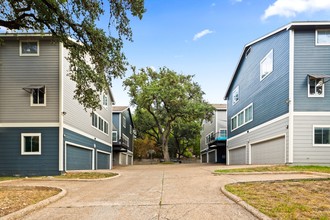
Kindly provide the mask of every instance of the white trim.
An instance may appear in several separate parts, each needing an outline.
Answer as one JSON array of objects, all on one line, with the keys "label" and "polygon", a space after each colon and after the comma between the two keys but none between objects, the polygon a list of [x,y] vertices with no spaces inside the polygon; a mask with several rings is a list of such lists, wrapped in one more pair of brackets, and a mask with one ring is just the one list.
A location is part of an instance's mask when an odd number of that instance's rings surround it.
[{"label": "white trim", "polygon": [[112,131],[112,136],[113,138],[113,133],[116,133],[116,139],[111,138],[113,139],[112,142],[118,142],[118,132],[116,131]]},{"label": "white trim", "polygon": [[[271,49],[264,58],[260,61],[259,65],[260,77],[260,81],[264,80],[265,78],[273,72],[274,68],[274,54],[273,49]],[[267,59],[267,58],[271,58],[272,63],[272,67],[270,72],[269,72],[264,75],[262,74],[265,73],[261,71],[265,68],[262,68],[263,64]]]},{"label": "white trim", "polygon": [[[236,114],[231,118],[230,122],[231,128],[230,127],[231,131],[233,131],[253,121],[254,116],[253,112],[254,113],[253,103],[250,103],[250,104]],[[245,110],[251,107],[252,105],[252,119],[248,121],[245,121]],[[238,114],[239,116],[242,112],[243,114],[243,125],[242,123],[239,127],[238,124]],[[233,130],[232,128],[232,119],[234,118],[237,117],[236,121],[237,125]]]},{"label": "white trim", "polygon": [[[262,124],[257,126],[250,129],[249,132],[251,132],[255,131],[264,127],[270,125],[274,123],[282,120],[289,117],[289,113],[285,114],[276,118],[266,122]],[[248,133],[247,131],[245,131],[232,137],[226,140],[229,141],[233,140]]]},{"label": "white trim", "polygon": [[76,147],[81,148],[92,151],[92,170],[95,170],[95,152],[94,148],[85,146],[78,144],[67,141],[65,141],[65,172],[67,169],[67,146],[68,144],[73,146]]},{"label": "white trim", "polygon": [[[108,136],[109,136],[110,128],[111,128],[108,121],[103,118],[105,117],[99,116],[101,115],[95,112],[93,112],[92,111],[91,116],[93,122],[93,114],[97,116],[97,127],[94,126],[92,122],[91,127]],[[99,123],[100,117],[103,121],[102,130],[99,128]],[[108,129],[108,133],[104,132],[105,128],[104,130],[105,126],[104,125],[106,122],[108,126],[107,125]]]},{"label": "white trim", "polygon": [[293,112],[293,115],[296,116],[330,116],[330,111],[328,112]]},{"label": "white trim", "polygon": [[64,59],[63,52],[63,44],[61,41],[59,44],[59,150],[59,171],[64,171],[64,127],[63,129],[64,121],[64,79],[63,75],[64,71],[63,69],[64,67],[63,63]]},{"label": "white trim", "polygon": [[322,94],[317,94],[316,89],[316,87],[317,83],[315,86],[315,94],[311,94],[310,91],[310,80],[311,76],[307,76],[307,94],[309,98],[324,98],[325,94],[325,85],[323,77],[321,80],[323,81],[322,84],[323,82],[322,87]]},{"label": "white trim", "polygon": [[[41,133],[21,133],[21,155],[41,155]],[[39,139],[39,151],[37,152],[25,152],[25,144],[24,137],[38,137]]]},{"label": "white trim", "polygon": [[315,46],[329,46],[330,45],[330,41],[329,43],[318,43],[318,32],[321,31],[326,31],[330,32],[330,29],[316,29],[315,32]]},{"label": "white trim", "polygon": [[58,123],[50,123],[44,122],[46,123],[40,122],[42,123],[0,123],[0,127],[58,127],[61,125]]},{"label": "white trim", "polygon": [[313,125],[313,130],[312,135],[313,135],[312,137],[313,147],[330,147],[330,143],[328,144],[315,144],[315,128],[330,128],[330,125]]},{"label": "white trim", "polygon": [[[39,56],[39,46],[40,48],[39,40],[20,40],[19,43],[19,55],[22,56]],[[37,44],[37,53],[30,53],[32,54],[26,53],[22,53],[22,42],[36,42]]]},{"label": "white trim", "polygon": [[248,154],[248,159],[247,164],[251,165],[252,163],[252,148],[251,143],[248,142],[247,146]]},{"label": "white trim", "polygon": [[294,123],[294,116],[293,118],[294,110],[294,53],[295,55],[294,46],[295,34],[294,30],[290,30],[289,35],[289,98],[288,102],[289,106],[289,133],[288,154],[288,163],[293,163],[293,143]]},{"label": "white trim", "polygon": [[80,130],[69,125],[65,124],[63,126],[64,128],[74,132],[81,135],[93,140],[94,140],[101,143],[106,145],[110,147],[112,147],[112,143],[109,143],[105,141],[95,137]]},{"label": "white trim", "polygon": [[33,90],[35,89],[32,89],[32,91],[30,95],[30,106],[34,107],[45,106],[46,106],[46,99],[47,101],[46,96],[47,96],[46,93],[47,95],[46,87],[44,87],[44,103],[40,104],[37,104],[33,103]]}]

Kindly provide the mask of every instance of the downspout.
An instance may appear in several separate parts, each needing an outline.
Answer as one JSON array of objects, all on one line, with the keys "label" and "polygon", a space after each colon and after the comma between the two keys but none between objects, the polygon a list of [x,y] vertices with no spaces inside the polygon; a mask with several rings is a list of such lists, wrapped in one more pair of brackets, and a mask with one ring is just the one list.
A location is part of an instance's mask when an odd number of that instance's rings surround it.
[{"label": "downspout", "polygon": [[63,138],[64,134],[63,126],[64,122],[64,117],[63,96],[64,92],[63,94],[63,44],[61,41],[59,44],[59,171],[62,172],[64,171],[64,146],[63,147],[64,142]]}]

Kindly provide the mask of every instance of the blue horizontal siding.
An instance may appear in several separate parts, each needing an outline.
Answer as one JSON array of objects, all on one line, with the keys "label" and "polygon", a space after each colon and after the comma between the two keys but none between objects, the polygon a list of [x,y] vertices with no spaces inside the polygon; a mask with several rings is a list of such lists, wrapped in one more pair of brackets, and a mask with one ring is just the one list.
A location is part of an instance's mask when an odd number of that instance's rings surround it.
[{"label": "blue horizontal siding", "polygon": [[[11,176],[15,175],[22,176],[32,176],[53,175],[57,175],[60,173],[58,168],[59,149],[58,151],[59,141],[59,128],[0,128],[0,176]],[[41,133],[41,155],[21,155],[21,133]]]},{"label": "blue horizontal siding", "polygon": [[64,141],[67,141],[76,144],[92,148],[94,148],[94,144],[95,145],[95,149],[105,151],[111,153],[112,149],[112,147],[103,143],[100,142],[94,139],[92,139],[77,133],[67,129],[64,129]]},{"label": "blue horizontal siding", "polygon": [[308,74],[330,74],[330,46],[315,46],[315,29],[312,30],[302,31],[295,31],[295,45],[294,52],[295,50],[294,61],[294,111],[330,111],[330,83],[325,84],[325,97],[308,97]]},{"label": "blue horizontal siding", "polygon": [[[289,112],[289,107],[286,102],[289,98],[289,32],[285,30],[250,46],[251,50],[247,57],[243,57],[240,65],[236,71],[238,72],[232,82],[231,89],[229,92],[227,109],[228,113],[228,138],[232,137],[240,133],[285,114]],[[250,104],[253,103],[253,121],[231,132],[231,118]],[[273,61],[273,72],[261,81],[260,80],[260,61],[273,49],[274,60]],[[239,85],[239,102],[232,106],[232,91]]]}]

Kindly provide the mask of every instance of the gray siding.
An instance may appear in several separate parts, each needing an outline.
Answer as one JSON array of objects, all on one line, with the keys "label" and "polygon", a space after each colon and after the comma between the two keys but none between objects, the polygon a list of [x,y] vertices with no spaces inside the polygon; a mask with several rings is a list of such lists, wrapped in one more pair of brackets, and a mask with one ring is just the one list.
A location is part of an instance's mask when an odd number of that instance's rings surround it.
[{"label": "gray siding", "polygon": [[[228,137],[232,137],[238,134],[248,130],[256,126],[278,117],[288,112],[288,106],[286,102],[289,97],[289,31],[283,31],[256,43],[251,46],[251,51],[247,57],[243,57],[237,73],[236,77],[233,81],[229,92],[227,109],[228,113]],[[251,103],[253,103],[253,121],[231,132],[231,118]],[[260,62],[267,54],[272,48],[274,57],[273,62],[274,63],[273,72],[260,82]],[[232,93],[236,86],[239,86],[239,102],[232,106]]]},{"label": "gray siding", "polygon": [[[58,167],[59,152],[58,149],[59,144],[58,141],[59,140],[58,135],[59,127],[49,128],[21,128],[17,127],[15,128],[0,128],[0,175],[5,176],[11,176],[15,175],[26,176],[54,175],[58,175],[60,173]],[[21,133],[41,133],[41,155],[21,155]]]},{"label": "gray siding", "polygon": [[133,130],[131,134],[130,131],[130,124],[132,127],[133,123],[128,110],[121,112],[121,121],[123,124],[123,117],[127,118],[126,119],[126,129],[122,123],[121,128],[121,133],[126,135],[129,139],[129,146],[128,150],[131,151],[133,151]]},{"label": "gray siding", "polygon": [[216,111],[217,119],[217,132],[221,129],[226,129],[227,127],[227,115],[226,110],[218,110]]},{"label": "gray siding", "polygon": [[[3,103],[0,107],[0,123],[11,123],[18,122],[22,123],[33,122],[59,122],[59,111],[58,96],[59,92],[58,88],[59,82],[59,68],[58,64],[59,56],[58,44],[44,38],[39,40],[39,56],[19,56],[19,45],[20,41],[16,39],[12,40],[6,39],[4,43],[0,48],[0,102]],[[21,89],[30,85],[46,85],[46,106],[37,107],[35,106],[30,106],[30,94]]]},{"label": "gray siding", "polygon": [[205,140],[206,136],[212,132],[216,133],[216,115],[214,115],[218,113],[215,112],[213,116],[211,121],[206,121],[204,120],[202,125],[203,127],[201,134],[200,145],[200,151],[202,151],[208,149],[208,145],[205,142]]},{"label": "gray siding", "polygon": [[[286,137],[288,137],[289,133],[288,125],[289,123],[289,118],[287,117],[285,118],[277,121],[268,125],[266,125],[258,129],[254,129],[249,131],[249,132],[236,137],[232,138],[227,141],[227,149],[230,150],[230,149],[242,146],[248,146],[249,143],[255,143],[272,139],[281,136],[286,135]],[[288,155],[288,149],[287,148],[284,155]],[[286,138],[286,146],[288,146],[288,138]],[[288,161],[286,157],[284,161]]]},{"label": "gray siding", "polygon": [[315,164],[330,164],[330,147],[323,146],[321,147],[313,146],[313,125],[325,125],[330,126],[330,116],[322,116],[317,114],[313,116],[312,115],[300,116],[294,116],[294,121],[293,150],[294,148],[293,157],[293,162],[295,163],[310,164],[314,163]]},{"label": "gray siding", "polygon": [[[107,135],[101,131],[96,128],[92,126],[91,110],[89,108],[86,112],[81,104],[80,105],[76,99],[74,99],[75,82],[73,82],[67,74],[69,71],[69,66],[68,62],[64,62],[64,71],[63,75],[64,79],[64,111],[66,114],[64,117],[64,124],[67,125],[91,135],[98,139],[100,139],[109,143],[109,145],[112,145],[111,140],[111,127],[112,111],[111,102],[109,99],[109,105],[108,109],[103,108],[102,110],[96,110],[96,113],[99,115],[109,123],[109,134]],[[67,56],[67,51],[68,50],[64,49],[64,56]]]},{"label": "gray siding", "polygon": [[330,46],[315,46],[315,29],[307,31],[295,31],[294,64],[294,111],[330,111],[330,83],[325,84],[325,98],[317,97],[308,97],[308,74],[330,74]]}]

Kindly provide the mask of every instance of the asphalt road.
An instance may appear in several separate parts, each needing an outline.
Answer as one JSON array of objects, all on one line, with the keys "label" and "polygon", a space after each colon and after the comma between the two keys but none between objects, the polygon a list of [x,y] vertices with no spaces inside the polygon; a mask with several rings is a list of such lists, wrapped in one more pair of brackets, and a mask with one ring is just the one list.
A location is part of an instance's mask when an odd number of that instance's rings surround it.
[{"label": "asphalt road", "polygon": [[[181,219],[198,220],[219,219],[223,220],[230,219],[256,219],[253,215],[229,199],[220,191],[220,187],[230,182],[245,181],[251,181],[259,179],[284,179],[295,178],[294,175],[260,175],[257,177],[253,175],[237,176],[223,175],[217,176],[210,173],[220,166],[196,164],[178,164],[174,165],[139,165],[117,168],[111,171],[120,173],[119,177],[107,180],[89,181],[21,181],[11,184],[16,185],[37,185],[56,186],[61,187],[67,190],[67,195],[61,199],[39,210],[26,215],[23,219],[36,219],[40,220],[67,219],[74,220],[95,219],[100,220],[104,219],[137,220],[166,220],[164,219],[177,220]],[[296,175],[301,178],[312,177],[308,175]]]}]

